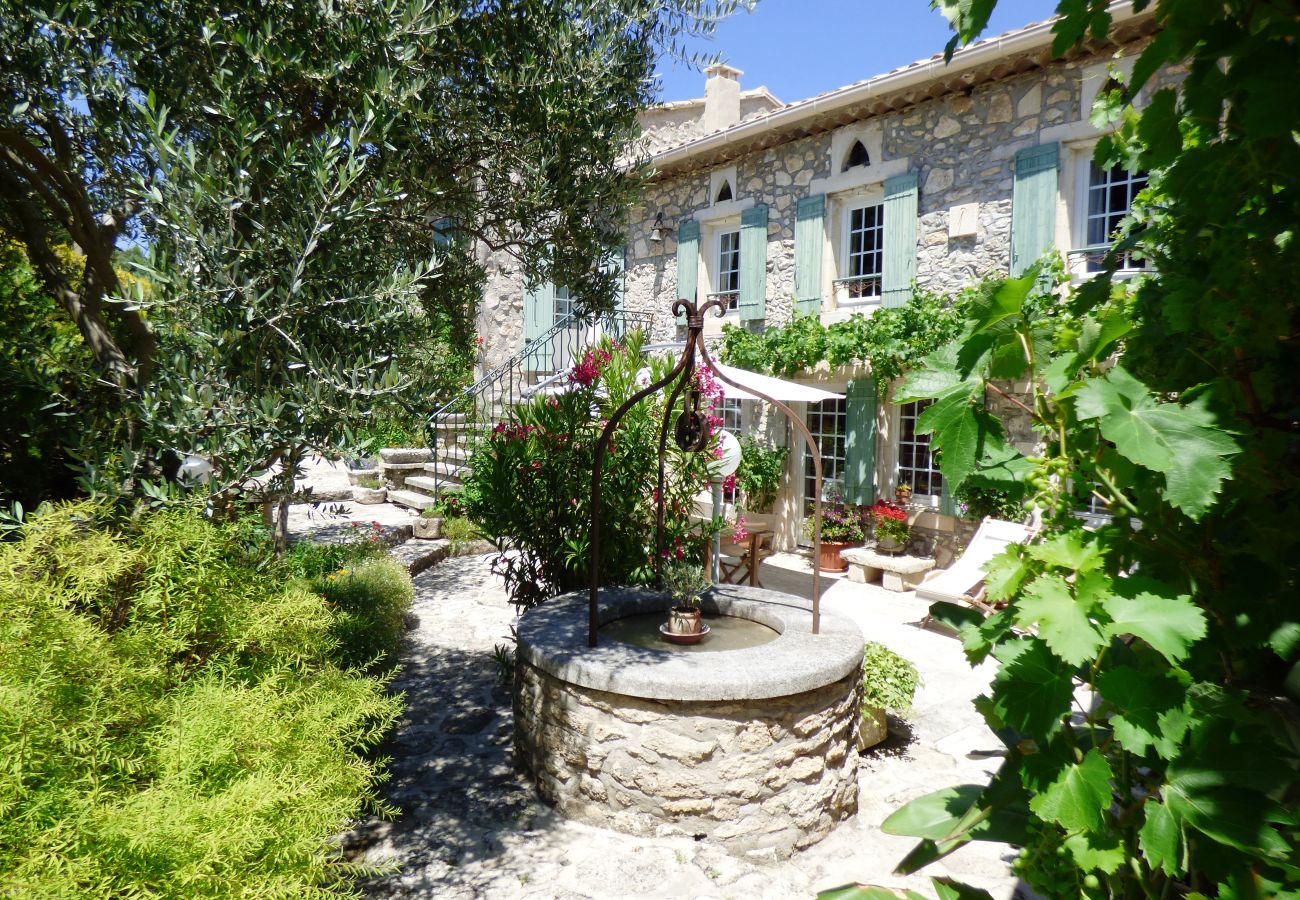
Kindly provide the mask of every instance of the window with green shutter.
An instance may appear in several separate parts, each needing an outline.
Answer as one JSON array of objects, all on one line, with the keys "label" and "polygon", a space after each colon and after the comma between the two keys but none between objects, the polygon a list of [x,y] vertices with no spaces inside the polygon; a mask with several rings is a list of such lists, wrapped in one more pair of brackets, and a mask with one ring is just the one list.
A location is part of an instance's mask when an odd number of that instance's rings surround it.
[{"label": "window with green shutter", "polygon": [[549,282],[543,282],[526,291],[524,297],[524,344],[531,350],[527,358],[527,368],[532,371],[551,371],[551,350],[549,342],[542,343],[538,340],[554,324],[555,306],[555,286]]},{"label": "window with green shutter", "polygon": [[823,193],[799,199],[796,212],[795,243],[795,307],[798,312],[815,314],[820,312],[822,300],[822,258],[824,242],[826,198]]},{"label": "window with green shutter", "polygon": [[[699,258],[699,246],[700,226],[698,221],[691,219],[682,222],[678,230],[677,259],[677,299],[696,301]],[[677,316],[678,325],[685,325],[685,316]]]},{"label": "window with green shutter", "polygon": [[870,378],[861,378],[849,382],[846,389],[846,417],[844,489],[846,500],[862,504],[871,504],[875,498],[875,455],[877,432],[877,398],[874,380]]},{"label": "window with green shutter", "polygon": [[742,321],[762,320],[765,315],[768,220],[768,206],[759,205],[741,212],[740,258],[739,315]]},{"label": "window with green shutter", "polygon": [[884,186],[884,245],[882,307],[904,306],[909,296],[911,284],[916,275],[917,252],[918,176],[914,171],[886,179]]},{"label": "window with green shutter", "polygon": [[1016,154],[1013,190],[1010,272],[1012,277],[1018,277],[1054,245],[1058,185],[1059,143],[1052,143],[1023,149]]}]

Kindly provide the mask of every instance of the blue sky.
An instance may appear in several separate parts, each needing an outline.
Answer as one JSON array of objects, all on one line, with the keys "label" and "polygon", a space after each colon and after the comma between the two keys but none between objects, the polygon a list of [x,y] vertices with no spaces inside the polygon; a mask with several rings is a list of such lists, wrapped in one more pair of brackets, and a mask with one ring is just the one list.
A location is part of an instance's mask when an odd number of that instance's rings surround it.
[{"label": "blue sky", "polygon": [[[721,23],[712,41],[690,41],[688,49],[705,53],[722,52],[725,61],[743,71],[742,90],[764,85],[786,104],[875,75],[941,51],[950,35],[945,18],[922,0],[760,0],[751,12],[740,11]],[[1048,18],[1055,10],[1056,0],[999,0],[985,37]],[[658,71],[662,79],[662,100],[669,101],[703,96],[704,75],[681,63],[663,59]]]}]

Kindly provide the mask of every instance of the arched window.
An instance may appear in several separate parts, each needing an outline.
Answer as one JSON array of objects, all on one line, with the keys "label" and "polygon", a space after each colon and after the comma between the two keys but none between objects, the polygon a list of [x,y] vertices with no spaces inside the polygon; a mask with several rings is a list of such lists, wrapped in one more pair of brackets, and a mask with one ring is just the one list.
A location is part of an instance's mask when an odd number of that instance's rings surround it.
[{"label": "arched window", "polygon": [[729,180],[724,180],[719,190],[715,199],[715,203],[733,200],[733,193]]},{"label": "arched window", "polygon": [[861,141],[855,141],[847,155],[841,171],[846,171],[854,167],[870,165],[870,158],[867,150]]}]

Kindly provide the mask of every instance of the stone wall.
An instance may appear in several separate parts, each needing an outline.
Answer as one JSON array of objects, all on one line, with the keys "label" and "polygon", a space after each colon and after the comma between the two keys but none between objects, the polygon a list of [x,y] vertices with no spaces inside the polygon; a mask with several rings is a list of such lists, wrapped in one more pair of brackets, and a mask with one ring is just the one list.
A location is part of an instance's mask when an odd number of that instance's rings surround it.
[{"label": "stone wall", "polygon": [[567,816],[628,833],[705,835],[734,853],[759,859],[783,858],[824,838],[838,823],[857,812],[857,755],[854,750],[861,706],[861,669],[826,687],[786,697],[727,702],[645,700],[571,685],[521,661],[515,679],[516,762],[535,777],[541,793]]}]

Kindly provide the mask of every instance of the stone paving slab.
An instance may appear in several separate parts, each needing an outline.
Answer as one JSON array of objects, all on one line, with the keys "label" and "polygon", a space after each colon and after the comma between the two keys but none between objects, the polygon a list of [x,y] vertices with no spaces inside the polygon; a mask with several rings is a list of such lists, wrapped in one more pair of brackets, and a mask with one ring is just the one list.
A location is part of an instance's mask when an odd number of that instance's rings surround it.
[{"label": "stone paving slab", "polygon": [[[945,785],[984,781],[999,764],[998,743],[969,703],[986,688],[993,669],[988,664],[971,672],[954,637],[916,627],[927,607],[910,593],[894,594],[874,586],[827,579],[826,609],[857,620],[869,640],[878,640],[916,662],[925,681],[917,696],[910,744],[893,739],[859,758],[860,812],[817,845],[780,864],[737,859],[711,843],[683,837],[633,837],[565,820],[540,801],[532,785],[513,768],[510,692],[498,682],[492,647],[508,644],[514,615],[499,579],[490,572],[490,555],[450,558],[416,578],[415,627],[393,688],[406,692],[408,708],[385,750],[392,758],[385,798],[401,811],[396,821],[366,820],[342,839],[350,858],[394,869],[363,884],[365,896],[379,898],[794,898],[854,881],[930,892],[928,876],[893,876],[892,869],[915,842],[881,833],[878,824],[903,803]],[[1001,845],[973,843],[926,870],[925,875],[947,875],[983,887],[1001,900],[1016,896],[1017,884],[1009,869],[1013,851]],[[772,579],[797,587],[797,561]]]}]

